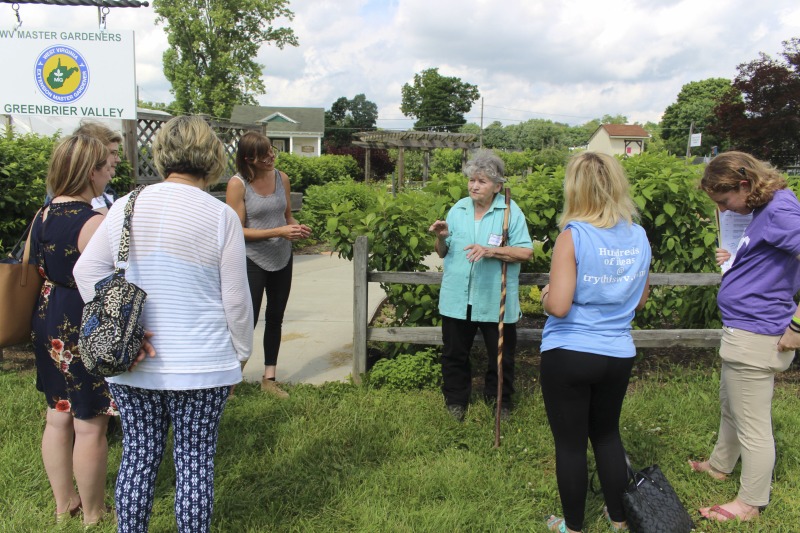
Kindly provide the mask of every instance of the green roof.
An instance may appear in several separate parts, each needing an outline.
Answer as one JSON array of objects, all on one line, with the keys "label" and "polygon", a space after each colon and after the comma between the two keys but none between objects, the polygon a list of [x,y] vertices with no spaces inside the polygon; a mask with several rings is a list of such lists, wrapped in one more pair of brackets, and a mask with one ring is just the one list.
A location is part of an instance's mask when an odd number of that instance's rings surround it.
[{"label": "green roof", "polygon": [[231,122],[245,124],[267,124],[267,134],[276,133],[314,133],[324,135],[324,119],[325,113],[324,108],[292,107],[278,107],[243,105],[235,105],[231,115]]}]

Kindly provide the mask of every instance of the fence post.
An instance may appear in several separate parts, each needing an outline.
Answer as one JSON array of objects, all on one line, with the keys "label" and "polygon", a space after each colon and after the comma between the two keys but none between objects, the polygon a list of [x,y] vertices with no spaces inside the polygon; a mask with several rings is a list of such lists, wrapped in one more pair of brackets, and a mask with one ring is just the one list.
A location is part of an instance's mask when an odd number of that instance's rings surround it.
[{"label": "fence post", "polygon": [[361,374],[366,373],[367,347],[367,330],[368,284],[367,279],[368,257],[368,239],[365,235],[356,238],[354,245],[353,268],[354,275],[353,328],[353,355],[352,378],[355,383],[361,383]]},{"label": "fence post", "polygon": [[127,119],[122,121],[124,146],[123,149],[125,157],[130,162],[134,187],[139,184],[139,172],[138,133],[137,128],[138,120],[133,120]]}]

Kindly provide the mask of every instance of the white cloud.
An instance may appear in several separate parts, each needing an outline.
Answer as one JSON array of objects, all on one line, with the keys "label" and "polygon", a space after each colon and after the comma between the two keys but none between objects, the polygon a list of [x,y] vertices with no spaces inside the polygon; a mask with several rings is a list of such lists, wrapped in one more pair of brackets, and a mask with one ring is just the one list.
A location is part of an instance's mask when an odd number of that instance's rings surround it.
[{"label": "white cloud", "polygon": [[[256,58],[263,66],[267,94],[257,98],[262,104],[329,108],[337,98],[362,93],[379,107],[380,127],[408,127],[413,123],[400,113],[401,87],[424,69],[437,66],[443,74],[477,85],[484,99],[484,124],[496,118],[507,123],[541,117],[575,125],[606,114],[623,114],[633,121],[657,121],[685,83],[713,77],[734,77],[737,65],[757,58],[760,51],[778,57],[782,41],[800,35],[800,8],[795,0],[774,0],[766,3],[747,0],[606,0],[570,0],[562,2],[535,0],[316,0],[292,2],[295,19],[276,23],[293,28],[301,44],[298,48],[265,46]],[[107,21],[110,30],[134,29],[136,33],[137,79],[142,100],[170,101],[169,86],[161,70],[161,56],[168,46],[162,25],[156,25],[153,8],[112,8]],[[24,28],[44,28],[97,29],[96,8],[25,5],[19,6]],[[10,5],[3,5],[0,14],[9,26],[15,22]],[[480,101],[467,116],[470,121],[480,122]]]}]

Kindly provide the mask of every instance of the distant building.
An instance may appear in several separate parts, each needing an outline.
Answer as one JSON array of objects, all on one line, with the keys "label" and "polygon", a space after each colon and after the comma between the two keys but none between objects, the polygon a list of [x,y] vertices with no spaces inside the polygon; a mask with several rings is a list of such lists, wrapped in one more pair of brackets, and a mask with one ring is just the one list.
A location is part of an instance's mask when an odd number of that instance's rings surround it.
[{"label": "distant building", "polygon": [[254,106],[250,105],[235,105],[231,115],[231,122],[245,124],[259,124],[265,131],[266,135],[270,137],[274,148],[280,151],[308,157],[317,157],[321,154],[322,140],[324,133],[324,121],[325,113],[323,108]]},{"label": "distant building", "polygon": [[612,155],[620,155],[631,156],[641,154],[644,150],[644,142],[651,137],[640,125],[634,125],[605,124],[598,127],[589,139],[587,150]]}]

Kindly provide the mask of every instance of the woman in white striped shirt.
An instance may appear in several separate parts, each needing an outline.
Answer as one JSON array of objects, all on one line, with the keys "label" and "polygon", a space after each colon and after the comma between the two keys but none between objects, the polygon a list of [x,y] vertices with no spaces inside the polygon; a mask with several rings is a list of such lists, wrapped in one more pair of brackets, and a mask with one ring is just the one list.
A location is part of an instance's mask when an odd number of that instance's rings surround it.
[{"label": "woman in white striped shirt", "polygon": [[[127,372],[108,380],[123,422],[123,453],[115,493],[120,531],[147,531],[157,471],[165,449],[169,424],[173,424],[176,474],[176,515],[179,532],[201,532],[209,529],[213,504],[214,459],[220,418],[231,387],[242,380],[240,364],[249,358],[252,346],[252,310],[246,273],[244,239],[240,219],[230,207],[206,193],[204,188],[218,181],[227,160],[224,148],[208,125],[199,117],[175,117],[160,129],[153,144],[154,161],[165,181],[148,187],[139,194],[134,207],[127,278],[148,293],[141,324],[150,332],[155,355],[144,360]],[[94,295],[94,284],[112,272],[118,251],[126,196],[112,207],[73,271],[83,299],[88,302]]]}]

